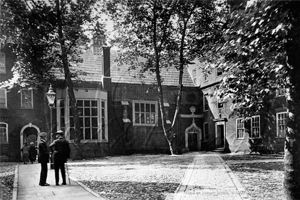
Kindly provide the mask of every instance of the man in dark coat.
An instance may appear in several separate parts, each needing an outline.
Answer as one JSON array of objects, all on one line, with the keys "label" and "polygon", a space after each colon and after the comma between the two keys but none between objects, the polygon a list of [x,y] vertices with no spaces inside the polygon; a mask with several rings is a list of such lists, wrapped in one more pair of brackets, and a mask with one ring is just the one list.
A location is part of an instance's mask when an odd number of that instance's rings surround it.
[{"label": "man in dark coat", "polygon": [[65,164],[70,156],[70,149],[69,142],[63,137],[64,135],[63,131],[60,130],[56,132],[56,135],[57,139],[50,144],[50,148],[53,149],[54,161],[55,179],[57,187],[59,184],[59,168],[61,171],[62,178],[63,180],[62,185],[66,185],[66,179]]},{"label": "man in dark coat", "polygon": [[48,169],[47,164],[49,161],[49,151],[48,147],[46,143],[47,135],[47,133],[43,132],[41,133],[40,134],[40,138],[41,142],[39,144],[39,151],[38,162],[41,163],[41,167],[40,180],[39,185],[42,186],[49,186],[48,182],[47,184],[46,182]]},{"label": "man in dark coat", "polygon": [[30,143],[29,155],[29,159],[33,165],[34,160],[35,161],[36,160],[37,150],[33,142]]}]

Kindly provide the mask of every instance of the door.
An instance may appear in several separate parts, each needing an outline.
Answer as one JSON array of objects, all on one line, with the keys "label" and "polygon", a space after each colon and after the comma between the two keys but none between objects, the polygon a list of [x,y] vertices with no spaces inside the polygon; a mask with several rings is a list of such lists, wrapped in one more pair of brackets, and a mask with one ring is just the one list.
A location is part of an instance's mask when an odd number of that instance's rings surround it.
[{"label": "door", "polygon": [[193,120],[193,122],[189,127],[185,129],[185,148],[186,148],[190,151],[196,151],[201,150],[201,148],[202,132],[200,128],[196,126],[196,125]]},{"label": "door", "polygon": [[189,151],[195,151],[199,150],[197,148],[197,136],[198,132],[190,131],[188,135],[188,145]]},{"label": "door", "polygon": [[216,125],[216,148],[226,147],[225,146],[225,124],[222,122],[217,122]]}]

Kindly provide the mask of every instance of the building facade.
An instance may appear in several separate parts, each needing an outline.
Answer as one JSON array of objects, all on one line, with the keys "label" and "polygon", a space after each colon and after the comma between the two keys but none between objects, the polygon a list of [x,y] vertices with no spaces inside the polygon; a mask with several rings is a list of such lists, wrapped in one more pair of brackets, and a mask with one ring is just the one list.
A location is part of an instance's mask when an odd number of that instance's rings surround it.
[{"label": "building facade", "polygon": [[[81,82],[74,82],[74,91],[79,112],[81,132],[81,143],[74,145],[74,126],[72,112],[70,108],[68,89],[61,73],[56,73],[57,78],[52,84],[56,94],[55,105],[52,109],[48,106],[46,95],[49,85],[38,88],[0,87],[0,126],[1,160],[9,160],[13,161],[21,159],[20,149],[25,142],[34,142],[37,146],[39,142],[39,133],[43,131],[48,133],[49,143],[53,138],[53,133],[58,130],[63,130],[67,139],[72,143],[72,158],[91,158],[109,155],[141,153],[169,153],[169,148],[162,130],[161,118],[158,103],[158,91],[154,72],[149,70],[141,74],[139,69],[129,70],[129,66],[120,66],[114,61],[117,55],[108,47],[103,46],[103,37],[82,55],[83,62],[76,67],[85,72],[80,77]],[[285,102],[284,89],[277,90],[268,102],[264,110],[246,119],[232,114],[232,99],[219,100],[214,94],[224,74],[216,69],[206,69],[204,63],[197,62],[184,68],[183,87],[180,110],[176,123],[170,134],[174,138],[172,143],[175,152],[220,150],[228,152],[250,152],[254,151],[267,152],[282,151],[286,127],[287,108]],[[161,70],[163,79],[164,103],[166,114],[167,130],[171,125],[176,105],[179,71],[171,68]],[[4,46],[1,50],[0,57],[0,76],[1,82],[11,79],[13,75],[11,71],[16,58],[8,47]]]},{"label": "building facade", "polygon": [[234,114],[233,113],[233,99],[228,98],[226,99],[220,100],[215,94],[218,85],[226,74],[216,68],[206,68],[206,64],[204,62],[196,61],[195,64],[189,66],[189,71],[195,83],[199,88],[203,96],[203,127],[204,136],[206,143],[206,148],[209,150],[219,149],[228,152],[282,152],[284,149],[284,140],[286,128],[286,121],[287,111],[284,88],[279,89],[274,91],[273,95],[271,95],[263,110],[259,113],[245,119]]},{"label": "building facade", "polygon": [[[114,62],[115,54],[111,54],[110,48],[105,46],[102,37],[93,46],[82,55],[83,63],[78,64],[77,68],[84,72],[79,77],[80,81],[74,81],[74,91],[79,112],[81,139],[80,144],[74,144],[74,126],[72,112],[70,108],[68,89],[65,83],[64,76],[59,71],[55,72],[56,79],[51,83],[56,95],[55,102],[53,107],[48,106],[46,95],[50,85],[46,84],[39,88],[22,88],[18,86],[7,86],[0,88],[0,116],[1,160],[17,161],[21,159],[20,149],[25,143],[34,142],[37,146],[39,142],[39,132],[48,132],[48,143],[52,141],[57,130],[63,130],[66,138],[71,141],[72,158],[88,158],[119,154],[138,153],[168,153],[169,149],[161,125],[161,119],[158,104],[158,92],[155,80],[155,76],[150,70],[141,76],[138,70],[128,70],[128,66],[119,66]],[[175,127],[172,131],[174,149],[178,152],[193,150],[199,151],[203,149],[201,104],[202,100],[199,90],[194,84],[186,68],[184,68],[183,88],[180,111]],[[167,115],[167,130],[172,120],[175,108],[179,71],[172,68],[162,71],[164,94],[164,103]],[[15,56],[7,46],[2,46],[0,57],[1,64],[0,74],[1,82],[14,78],[11,70],[16,60]]]}]

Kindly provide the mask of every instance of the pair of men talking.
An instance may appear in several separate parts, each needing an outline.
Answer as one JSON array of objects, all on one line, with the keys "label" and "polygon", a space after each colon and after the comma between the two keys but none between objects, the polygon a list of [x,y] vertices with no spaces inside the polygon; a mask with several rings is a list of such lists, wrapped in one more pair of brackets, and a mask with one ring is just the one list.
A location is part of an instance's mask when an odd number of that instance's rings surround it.
[{"label": "pair of men talking", "polygon": [[[62,185],[66,185],[66,175],[65,164],[70,156],[70,148],[69,143],[64,137],[64,132],[60,130],[56,132],[56,140],[55,140],[49,145],[50,149],[53,153],[54,163],[55,176],[55,180],[57,187],[59,184],[59,170],[61,171],[62,179]],[[47,133],[43,132],[40,134],[41,142],[39,145],[39,157],[38,161],[41,163],[41,168],[40,183],[38,183],[42,186],[48,186],[50,185],[46,182],[47,176],[47,170],[48,172],[47,164],[49,161],[49,151],[47,147],[46,141],[47,137]]]}]

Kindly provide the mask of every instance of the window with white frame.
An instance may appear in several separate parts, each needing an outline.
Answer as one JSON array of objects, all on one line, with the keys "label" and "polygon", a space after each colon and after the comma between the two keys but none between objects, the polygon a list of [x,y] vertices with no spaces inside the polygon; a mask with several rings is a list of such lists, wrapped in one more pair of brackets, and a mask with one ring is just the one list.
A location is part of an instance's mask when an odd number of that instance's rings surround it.
[{"label": "window with white frame", "polygon": [[[86,100],[77,100],[77,107],[79,115],[79,118],[80,130],[82,134],[82,139],[85,140],[98,140],[98,125],[99,121],[98,108],[98,101],[96,100],[88,100],[84,99]],[[70,108],[70,120],[71,124],[70,126],[71,130],[74,129],[74,122],[72,113]]]},{"label": "window with white frame", "polygon": [[208,140],[209,138],[209,126],[208,122],[204,122],[203,126],[204,132],[204,140]]},{"label": "window with white frame", "polygon": [[0,108],[7,108],[7,93],[6,89],[0,89]]},{"label": "window with white frame", "polygon": [[158,119],[158,109],[157,102],[155,101],[133,101],[133,125],[149,126],[153,126],[157,125]]},{"label": "window with white frame", "polygon": [[276,117],[277,131],[277,137],[284,138],[286,134],[287,126],[286,127],[287,117],[288,113],[286,112],[279,112],[281,113],[276,113]]},{"label": "window with white frame", "polygon": [[246,118],[238,118],[236,122],[237,130],[237,138],[239,139],[243,139],[245,136],[245,132],[247,132],[248,133],[250,138],[259,138],[260,136],[260,117],[258,114],[257,116],[253,116],[250,118],[244,119]]},{"label": "window with white frame", "polygon": [[[82,135],[81,138],[84,140],[98,140],[99,115],[98,110],[98,101],[96,100],[83,99],[79,99],[75,102],[77,102],[77,108],[79,116],[80,131]],[[60,100],[59,102],[60,116],[60,120],[61,130],[65,129],[65,123],[64,100]],[[70,118],[70,139],[73,140],[75,131],[74,120],[71,108],[69,108]]]},{"label": "window with white frame", "polygon": [[0,143],[8,143],[8,124],[3,122],[0,122]]},{"label": "window with white frame", "polygon": [[[77,109],[79,116],[80,131],[82,140],[91,141],[91,142],[95,141],[99,141],[106,142],[108,138],[107,137],[107,109],[106,100],[92,99],[77,99]],[[67,102],[63,99],[59,99],[57,102],[57,112],[59,117],[59,121],[58,126],[61,130],[65,130],[70,132],[70,140],[75,140],[75,132],[74,119],[70,105],[70,102]],[[66,110],[66,109],[69,105],[70,108]]]},{"label": "window with white frame", "polygon": [[33,107],[33,90],[26,89],[22,89],[21,92],[21,108],[24,109],[32,109]]},{"label": "window with white frame", "polygon": [[249,134],[249,137],[252,138],[259,138],[260,136],[260,116],[253,116],[251,119],[251,130]]},{"label": "window with white frame", "polygon": [[243,139],[244,137],[245,132],[245,128],[244,119],[243,118],[239,118],[236,120],[236,124],[237,132],[236,130],[237,136],[238,139]]},{"label": "window with white frame", "polygon": [[1,52],[0,53],[0,74],[6,74],[6,65],[5,62],[6,64],[5,58],[5,54]]}]

